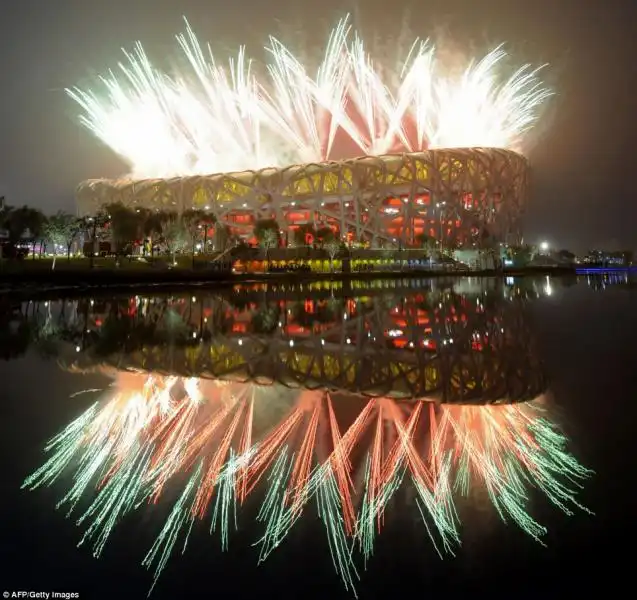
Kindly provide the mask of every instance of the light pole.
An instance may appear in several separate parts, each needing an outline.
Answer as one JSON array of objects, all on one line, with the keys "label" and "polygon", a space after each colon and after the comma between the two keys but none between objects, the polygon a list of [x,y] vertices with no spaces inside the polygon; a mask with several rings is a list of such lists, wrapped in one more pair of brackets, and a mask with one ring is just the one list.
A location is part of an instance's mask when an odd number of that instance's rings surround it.
[{"label": "light pole", "polygon": [[436,203],[436,207],[439,213],[439,242],[441,256],[443,251],[443,210],[446,203],[445,201]]}]

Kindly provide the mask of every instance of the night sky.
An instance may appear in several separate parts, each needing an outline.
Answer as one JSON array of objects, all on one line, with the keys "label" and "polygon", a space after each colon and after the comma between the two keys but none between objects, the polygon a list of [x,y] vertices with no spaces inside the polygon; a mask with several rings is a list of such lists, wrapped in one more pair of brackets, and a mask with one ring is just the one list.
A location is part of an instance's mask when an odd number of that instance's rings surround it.
[{"label": "night sky", "polygon": [[581,250],[595,246],[636,248],[634,192],[632,183],[637,132],[634,97],[637,90],[637,69],[632,45],[637,24],[637,4],[632,0],[532,0],[432,1],[332,0],[310,3],[288,0],[180,0],[110,0],[106,2],[22,0],[8,4],[2,11],[0,121],[0,192],[11,205],[30,204],[49,212],[59,209],[73,210],[74,185],[86,178],[124,175],[127,167],[77,123],[78,109],[62,90],[68,86],[91,83],[92,77],[114,66],[122,57],[120,49],[139,39],[157,66],[170,67],[161,61],[178,55],[174,35],[182,30],[182,15],[187,16],[201,40],[211,40],[214,49],[234,51],[243,43],[255,58],[271,32],[294,48],[317,49],[331,26],[347,11],[353,11],[368,41],[375,33],[387,44],[398,38],[407,8],[412,7],[407,20],[414,35],[426,37],[442,32],[460,47],[486,50],[504,40],[516,63],[551,63],[547,78],[557,93],[538,132],[538,140],[530,154],[533,167],[533,189],[525,225],[526,241],[533,243],[545,239],[555,246]]}]

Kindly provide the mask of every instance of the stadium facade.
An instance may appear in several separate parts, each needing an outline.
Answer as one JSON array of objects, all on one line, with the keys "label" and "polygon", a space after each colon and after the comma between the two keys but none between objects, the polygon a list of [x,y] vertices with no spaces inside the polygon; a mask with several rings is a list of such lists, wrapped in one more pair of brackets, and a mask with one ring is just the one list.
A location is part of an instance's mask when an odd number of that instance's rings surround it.
[{"label": "stadium facade", "polygon": [[156,179],[87,180],[77,190],[77,206],[80,216],[92,216],[109,203],[120,203],[132,209],[143,208],[179,213],[192,208],[209,211],[237,237],[250,240],[255,222],[264,219],[275,219],[285,237],[300,228],[331,228],[344,240],[369,242],[372,247],[411,247],[421,245],[424,236],[467,247],[478,244],[486,237],[513,244],[520,243],[520,222],[526,203],[528,175],[528,162],[524,157],[510,150],[490,148],[431,149],[423,152],[383,155],[241,172]]}]

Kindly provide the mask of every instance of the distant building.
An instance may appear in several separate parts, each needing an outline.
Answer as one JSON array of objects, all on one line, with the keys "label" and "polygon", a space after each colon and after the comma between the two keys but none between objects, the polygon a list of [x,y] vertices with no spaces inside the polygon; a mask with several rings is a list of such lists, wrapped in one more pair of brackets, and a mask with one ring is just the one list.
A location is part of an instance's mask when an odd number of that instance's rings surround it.
[{"label": "distant building", "polygon": [[591,265],[594,265],[614,267],[629,266],[632,262],[632,252],[628,251],[615,251],[611,252],[602,250],[591,250],[583,259],[583,263]]}]

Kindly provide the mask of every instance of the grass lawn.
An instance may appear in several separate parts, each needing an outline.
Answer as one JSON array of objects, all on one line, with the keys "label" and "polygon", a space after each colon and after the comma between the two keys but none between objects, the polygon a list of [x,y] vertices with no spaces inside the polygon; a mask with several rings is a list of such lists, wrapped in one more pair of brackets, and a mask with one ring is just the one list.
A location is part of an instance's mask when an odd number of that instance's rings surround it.
[{"label": "grass lawn", "polygon": [[[178,256],[176,260],[177,265],[173,266],[171,256],[156,256],[152,259],[140,260],[136,258],[130,259],[124,258],[120,259],[120,266],[116,267],[116,259],[111,257],[105,258],[99,257],[93,258],[93,266],[94,270],[133,271],[146,271],[163,270],[169,268],[179,270],[192,270],[192,256]],[[36,258],[27,258],[20,260],[0,260],[0,273],[26,273],[51,271],[54,259],[50,257]],[[54,271],[90,271],[90,259],[85,257],[72,257],[68,260],[64,257],[57,257]],[[202,268],[211,262],[212,256],[195,256],[195,268]]]}]

